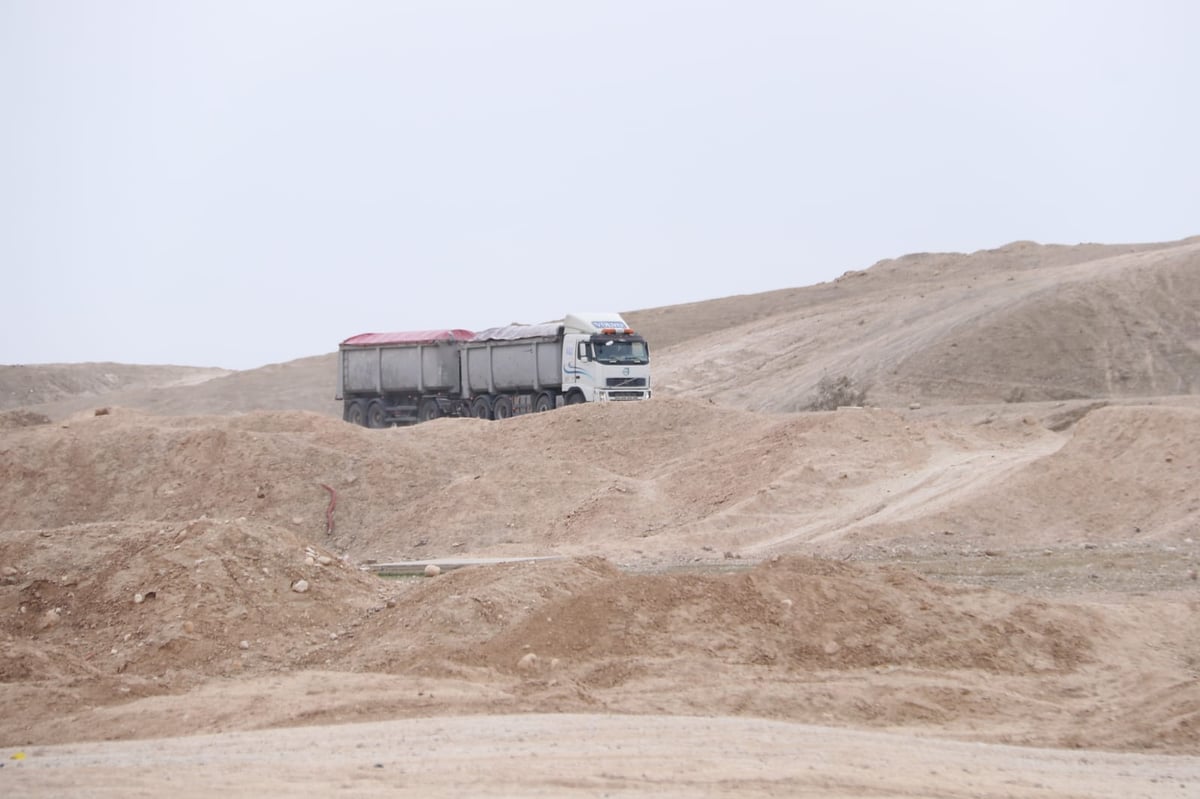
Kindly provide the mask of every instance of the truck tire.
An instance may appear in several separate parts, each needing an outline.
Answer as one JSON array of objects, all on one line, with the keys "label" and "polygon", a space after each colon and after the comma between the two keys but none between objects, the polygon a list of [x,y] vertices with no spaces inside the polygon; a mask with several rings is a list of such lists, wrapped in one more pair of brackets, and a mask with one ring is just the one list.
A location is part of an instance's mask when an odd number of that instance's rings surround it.
[{"label": "truck tire", "polygon": [[475,418],[484,419],[492,419],[492,404],[490,398],[485,395],[477,396],[472,402],[471,407],[471,416]]},{"label": "truck tire", "polygon": [[362,400],[354,400],[346,403],[344,410],[344,421],[360,426],[365,426],[366,422],[366,403]]},{"label": "truck tire", "polygon": [[367,407],[366,412],[366,423],[369,428],[376,429],[380,429],[388,426],[386,419],[386,410],[382,401],[377,399],[371,401]]},{"label": "truck tire", "polygon": [[546,412],[554,409],[555,405],[554,397],[549,393],[540,393],[536,398],[534,403],[533,412],[538,413]]},{"label": "truck tire", "polygon": [[513,413],[513,403],[511,398],[504,395],[500,395],[495,398],[492,405],[493,414],[493,418],[497,420],[506,419],[512,417]]},{"label": "truck tire", "polygon": [[568,393],[565,400],[565,405],[571,405],[584,404],[587,400],[581,391],[573,391]]},{"label": "truck tire", "polygon": [[438,418],[442,415],[440,406],[435,398],[426,398],[421,401],[418,410],[418,422],[425,422]]}]

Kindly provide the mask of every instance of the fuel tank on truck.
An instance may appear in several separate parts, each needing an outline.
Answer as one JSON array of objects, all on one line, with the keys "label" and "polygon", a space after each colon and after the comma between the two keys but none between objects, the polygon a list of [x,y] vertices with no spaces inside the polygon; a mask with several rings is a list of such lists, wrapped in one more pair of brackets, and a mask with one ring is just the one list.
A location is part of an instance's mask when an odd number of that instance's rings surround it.
[{"label": "fuel tank on truck", "polygon": [[362,334],[345,340],[340,346],[341,374],[341,390],[346,393],[404,393],[421,394],[456,393],[460,391],[459,349],[462,343],[474,335],[470,330],[441,330]]},{"label": "fuel tank on truck", "polygon": [[492,394],[500,392],[529,392],[562,388],[562,353],[563,327],[560,322],[532,325],[512,325],[488,329],[477,334],[463,345],[466,378],[471,394]]}]

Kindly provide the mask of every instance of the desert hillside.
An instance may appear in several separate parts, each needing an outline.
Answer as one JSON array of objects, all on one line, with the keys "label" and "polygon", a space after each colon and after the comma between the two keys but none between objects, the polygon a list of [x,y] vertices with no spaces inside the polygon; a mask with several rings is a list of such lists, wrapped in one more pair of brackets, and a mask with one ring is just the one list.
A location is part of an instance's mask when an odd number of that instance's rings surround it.
[{"label": "desert hillside", "polygon": [[[1159,245],[1053,247],[1022,243],[975,254],[919,254],[880,263],[827,284],[628,314],[654,344],[656,398],[645,402],[586,404],[498,421],[457,418],[376,430],[345,424],[332,397],[334,358],[328,354],[233,374],[103,365],[4,367],[7,405],[0,418],[0,744],[11,765],[0,772],[0,791],[17,795],[157,793],[220,788],[320,795],[341,787],[383,796],[399,775],[422,775],[437,795],[645,795],[661,780],[678,795],[1187,796],[1200,779],[1200,239]],[[823,375],[848,376],[869,392],[867,407],[803,411]]]},{"label": "desert hillside", "polygon": [[[652,343],[656,389],[671,396],[699,398],[749,410],[796,411],[811,403],[821,378],[850,377],[873,404],[901,408],[913,403],[944,405],[1199,394],[1200,386],[1200,237],[1171,243],[1061,246],[1020,242],[976,253],[918,253],[880,262],[827,283],[626,313],[628,321]],[[2,408],[24,407],[57,418],[103,403],[172,414],[301,409],[340,417],[341,407],[334,399],[336,360],[329,354],[227,374],[171,367],[135,367],[140,380],[118,379],[115,365],[22,366],[0,368]],[[207,374],[214,385],[194,385]]]},{"label": "desert hillside", "polygon": [[[883,262],[818,286],[630,314],[636,325],[660,345],[655,378],[659,388],[677,395],[703,397],[750,409],[785,411],[804,408],[821,378],[847,376],[868,390],[869,400],[887,406],[921,403],[954,404],[1193,394],[1200,390],[1200,242],[1190,239],[1169,245],[1055,247],[1023,242],[971,254],[917,254]],[[677,326],[688,333],[681,340],[668,331]]]},{"label": "desert hillside", "polygon": [[104,402],[106,395],[131,396],[176,388],[194,389],[196,385],[210,379],[230,374],[229,370],[180,366],[145,366],[111,363],[86,364],[0,365],[0,411],[18,408],[43,407],[80,409],[89,403]]}]

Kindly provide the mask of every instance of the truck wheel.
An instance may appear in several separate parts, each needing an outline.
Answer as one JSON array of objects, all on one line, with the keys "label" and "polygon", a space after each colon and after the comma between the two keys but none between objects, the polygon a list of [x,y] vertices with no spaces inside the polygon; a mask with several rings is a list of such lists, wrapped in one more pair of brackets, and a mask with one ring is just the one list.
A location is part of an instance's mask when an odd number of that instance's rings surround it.
[{"label": "truck wheel", "polygon": [[442,415],[440,407],[436,399],[428,398],[421,401],[418,411],[418,422],[425,422],[438,418]]},{"label": "truck wheel", "polygon": [[360,426],[365,426],[366,420],[366,405],[364,401],[360,400],[355,400],[346,403],[344,410],[344,421]]},{"label": "truck wheel", "polygon": [[587,401],[582,392],[574,391],[567,395],[565,402],[566,405],[572,405],[583,404]]},{"label": "truck wheel", "polygon": [[548,393],[542,393],[537,396],[534,405],[533,411],[536,413],[546,412],[554,409],[555,405],[555,401],[552,395]]},{"label": "truck wheel", "polygon": [[471,416],[481,419],[492,419],[492,404],[489,398],[485,395],[476,397],[471,404]]},{"label": "truck wheel", "polygon": [[493,403],[493,418],[497,420],[506,419],[512,417],[513,413],[513,403],[510,397],[501,395],[496,397]]},{"label": "truck wheel", "polygon": [[366,414],[366,423],[369,428],[378,429],[387,427],[386,414],[386,410],[381,400],[372,400],[367,407]]}]

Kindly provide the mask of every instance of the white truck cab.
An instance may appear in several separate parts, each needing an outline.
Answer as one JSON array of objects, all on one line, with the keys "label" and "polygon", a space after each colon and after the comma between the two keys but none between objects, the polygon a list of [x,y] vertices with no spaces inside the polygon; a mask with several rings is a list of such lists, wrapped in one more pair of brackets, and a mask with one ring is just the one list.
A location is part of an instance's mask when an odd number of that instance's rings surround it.
[{"label": "white truck cab", "polygon": [[636,334],[618,313],[568,313],[563,322],[562,375],[562,389],[567,405],[576,402],[639,400],[651,397],[649,357],[649,348],[644,338]]}]

